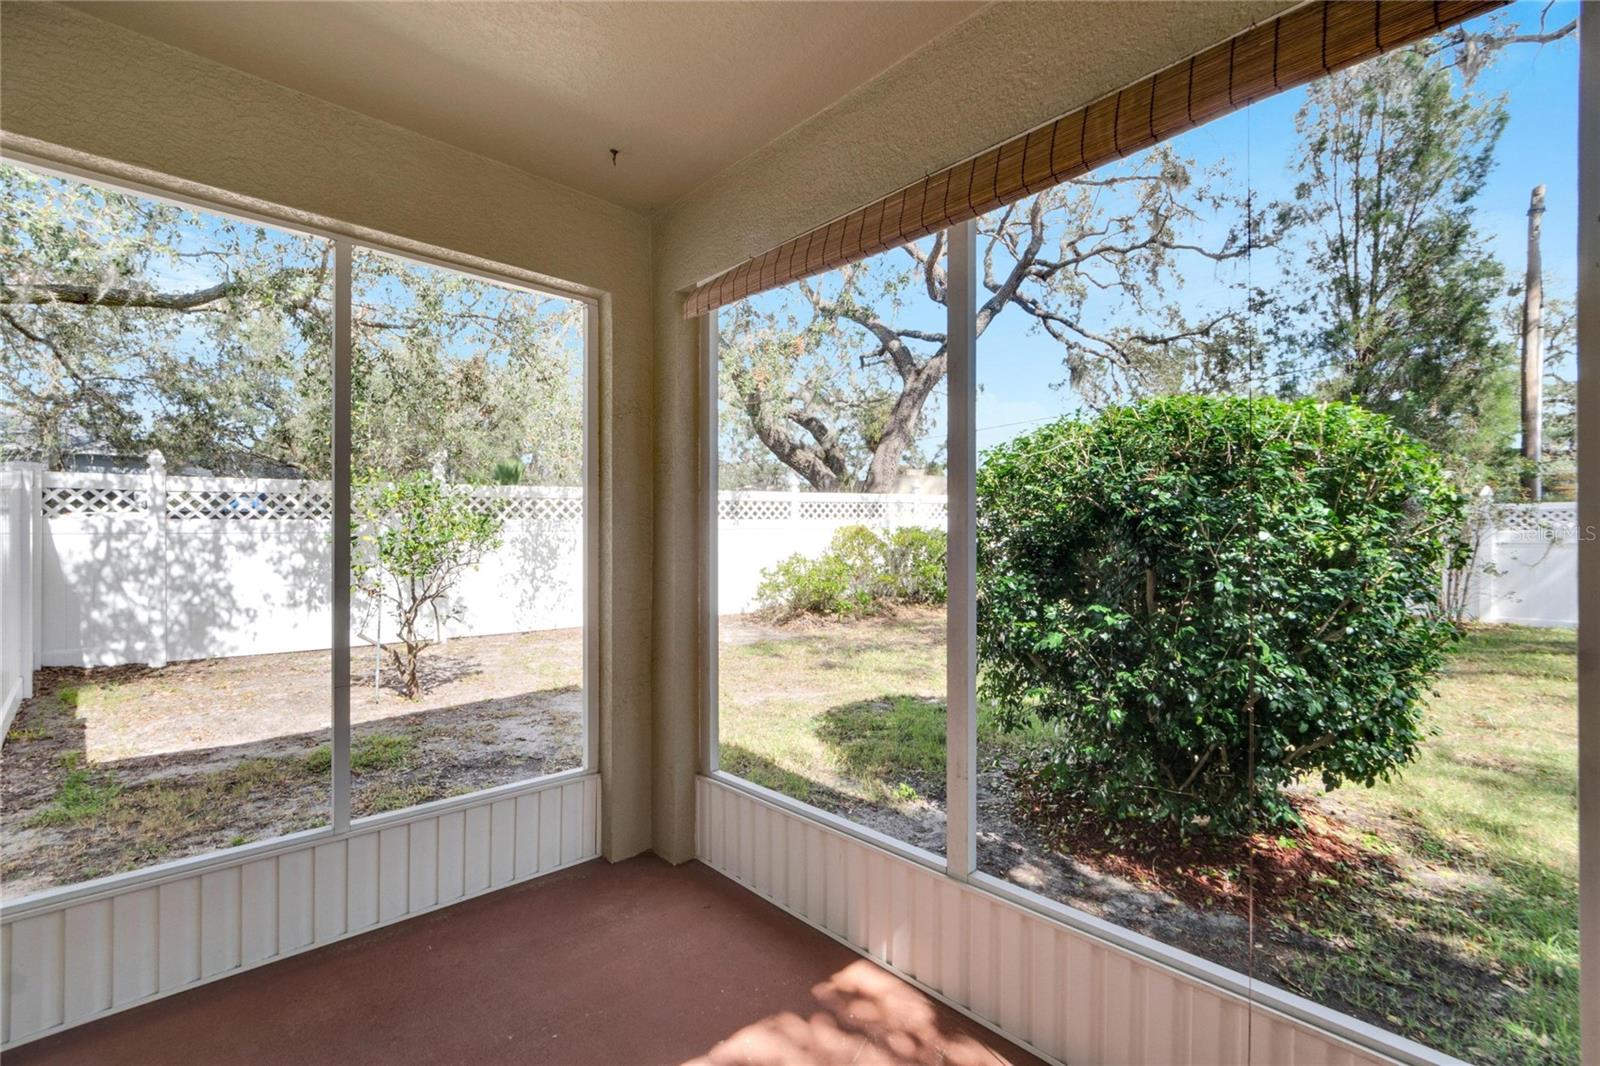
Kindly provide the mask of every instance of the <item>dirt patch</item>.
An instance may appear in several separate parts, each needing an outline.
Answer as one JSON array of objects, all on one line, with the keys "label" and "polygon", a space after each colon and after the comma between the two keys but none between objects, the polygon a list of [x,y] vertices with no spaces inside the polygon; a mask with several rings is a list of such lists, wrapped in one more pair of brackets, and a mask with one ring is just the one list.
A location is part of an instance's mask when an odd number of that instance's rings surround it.
[{"label": "dirt patch", "polygon": [[[0,846],[0,877],[8,897],[326,824],[330,807],[331,700],[325,651],[178,663],[154,670],[144,667],[43,670],[36,675],[36,696],[22,705],[0,753],[0,792],[6,831]],[[414,702],[389,689],[358,683],[352,687],[352,811],[358,817],[578,767],[582,760],[581,637],[575,630],[456,640],[426,653],[425,694]]]}]

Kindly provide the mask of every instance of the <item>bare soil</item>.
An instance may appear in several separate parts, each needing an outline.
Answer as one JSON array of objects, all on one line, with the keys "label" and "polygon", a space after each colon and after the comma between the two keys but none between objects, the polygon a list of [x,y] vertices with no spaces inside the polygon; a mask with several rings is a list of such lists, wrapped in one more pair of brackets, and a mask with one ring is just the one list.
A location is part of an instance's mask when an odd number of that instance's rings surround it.
[{"label": "bare soil", "polygon": [[[7,897],[326,824],[330,803],[329,745],[331,709],[327,652],[308,652],[174,663],[158,670],[140,666],[41,670],[0,751],[0,793],[6,829],[0,847],[0,879]],[[453,640],[424,652],[424,692],[416,701],[372,683],[371,660],[357,651],[351,697],[353,745],[352,808],[357,817],[573,768],[582,760],[581,633],[570,630]]]}]

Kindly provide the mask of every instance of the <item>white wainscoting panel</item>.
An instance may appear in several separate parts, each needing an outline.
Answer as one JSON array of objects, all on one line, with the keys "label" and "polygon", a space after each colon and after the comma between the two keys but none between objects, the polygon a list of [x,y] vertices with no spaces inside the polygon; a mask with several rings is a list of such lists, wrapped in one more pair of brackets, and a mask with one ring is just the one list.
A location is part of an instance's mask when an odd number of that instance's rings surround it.
[{"label": "white wainscoting panel", "polygon": [[[1194,973],[1221,969],[1189,955],[1178,968],[894,853],[746,789],[704,776],[697,778],[697,853],[702,862],[1049,1059],[1075,1066],[1373,1066],[1398,1062],[1438,1064],[1458,1061],[1274,989],[1259,989],[1253,1002]],[[1183,955],[1147,940],[1151,954]],[[1274,1004],[1292,1004],[1299,1008],[1284,1014]],[[1146,939],[1123,931],[1126,941]]]},{"label": "white wainscoting panel", "polygon": [[208,860],[195,869],[108,879],[102,890],[92,883],[63,891],[59,904],[43,898],[0,911],[0,1050],[133,1006],[599,856],[600,778],[592,774],[491,793],[478,802],[448,801],[410,817],[386,818],[368,830],[358,825],[342,837],[323,836],[258,857],[243,853],[236,862]]}]

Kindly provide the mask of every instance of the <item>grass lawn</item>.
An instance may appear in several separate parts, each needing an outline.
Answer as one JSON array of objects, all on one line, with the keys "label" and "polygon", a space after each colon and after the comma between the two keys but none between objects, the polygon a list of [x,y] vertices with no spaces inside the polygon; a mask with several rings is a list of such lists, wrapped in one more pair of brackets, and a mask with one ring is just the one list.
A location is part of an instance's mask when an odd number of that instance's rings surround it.
[{"label": "grass lawn", "polygon": [[[1435,731],[1417,761],[1395,780],[1367,790],[1342,790],[1326,804],[1362,829],[1370,847],[1393,851],[1409,876],[1380,893],[1374,904],[1333,910],[1312,932],[1342,948],[1301,977],[1313,998],[1325,984],[1364,988],[1371,1011],[1387,1020],[1427,1009],[1441,1014],[1406,1027],[1426,1038],[1431,1026],[1448,1027],[1450,1052],[1482,1062],[1576,1062],[1578,1052],[1576,637],[1573,631],[1496,625],[1473,629],[1453,657],[1430,705],[1428,724]],[[1456,979],[1412,962],[1417,940],[1446,947],[1449,954],[1498,976],[1498,987]],[[1390,960],[1380,980],[1355,983],[1367,960]]]},{"label": "grass lawn", "polygon": [[[1453,656],[1428,711],[1429,739],[1419,760],[1390,782],[1311,799],[1329,831],[1368,859],[1312,898],[1263,917],[1268,929],[1258,932],[1258,976],[1465,1059],[1499,1063],[1566,1063],[1577,1056],[1576,647],[1572,631],[1484,626],[1472,630]],[[938,613],[910,613],[890,621],[766,628],[747,619],[725,619],[720,657],[722,767],[732,773],[930,848],[943,844],[945,624]],[[1233,966],[1244,941],[1240,925],[1199,921],[1143,930]],[[984,806],[985,830],[1005,838],[1018,867],[1070,862],[1022,826],[995,826],[995,803]],[[1132,923],[1102,896],[1078,892],[1066,881],[1055,893],[1066,902]],[[980,714],[980,748],[993,760],[1009,742]],[[985,774],[984,788],[1003,788],[999,774]],[[1129,883],[1130,896],[1149,886]]]}]

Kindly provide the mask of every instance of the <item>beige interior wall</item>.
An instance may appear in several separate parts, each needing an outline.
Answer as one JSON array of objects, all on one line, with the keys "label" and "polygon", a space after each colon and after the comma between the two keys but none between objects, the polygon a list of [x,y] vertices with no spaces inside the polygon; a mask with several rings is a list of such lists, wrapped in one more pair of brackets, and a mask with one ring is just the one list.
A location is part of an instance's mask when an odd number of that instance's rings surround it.
[{"label": "beige interior wall", "polygon": [[292,217],[353,236],[382,234],[575,284],[601,302],[600,428],[601,614],[600,691],[604,853],[615,860],[651,846],[650,659],[652,575],[652,343],[650,226],[645,217],[508,167],[233,70],[54,4],[7,3],[0,7],[0,123],[6,148],[233,205]]},{"label": "beige interior wall", "polygon": [[656,540],[654,653],[655,849],[671,861],[686,859],[693,853],[692,807],[698,709],[705,695],[696,672],[698,572],[685,564],[692,544],[699,559],[697,436],[699,407],[696,334],[681,323],[682,290],[808,229],[1101,96],[1292,6],[1285,0],[1205,3],[999,3],[984,9],[819,115],[795,128],[656,216],[654,228],[656,339]]}]

